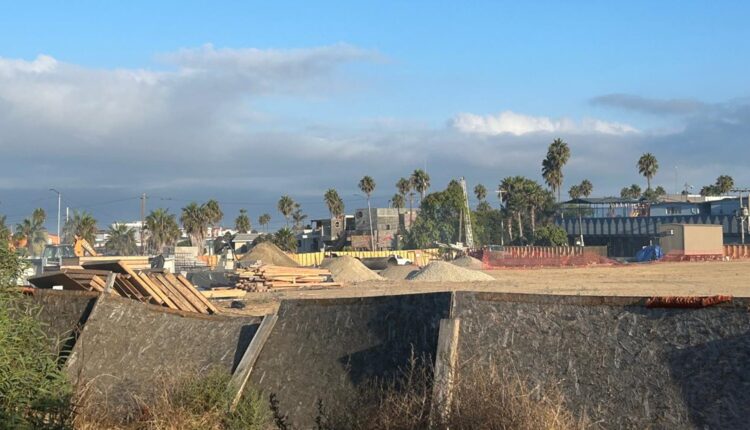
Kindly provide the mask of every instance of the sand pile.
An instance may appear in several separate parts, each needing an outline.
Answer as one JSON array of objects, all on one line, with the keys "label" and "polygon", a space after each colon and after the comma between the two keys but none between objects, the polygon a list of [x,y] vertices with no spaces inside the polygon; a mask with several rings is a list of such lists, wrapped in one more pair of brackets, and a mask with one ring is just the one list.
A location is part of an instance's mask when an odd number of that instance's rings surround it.
[{"label": "sand pile", "polygon": [[419,267],[414,265],[407,265],[401,266],[395,265],[391,265],[380,272],[380,276],[386,279],[393,280],[403,280],[408,279],[409,276],[419,271]]},{"label": "sand pile", "polygon": [[469,256],[463,256],[452,261],[451,263],[457,266],[469,269],[479,270],[483,269],[483,265],[482,261],[473,257]]},{"label": "sand pile", "polygon": [[422,269],[417,273],[407,278],[416,281],[432,281],[455,282],[488,281],[494,281],[493,277],[485,273],[457,266],[448,262],[440,261],[434,261]]},{"label": "sand pile", "polygon": [[241,258],[240,262],[247,264],[252,264],[253,262],[260,261],[265,264],[289,267],[299,267],[299,264],[271,242],[267,241],[266,242],[262,242],[253,247],[250,251]]},{"label": "sand pile", "polygon": [[321,267],[329,270],[333,276],[334,281],[341,282],[360,282],[374,280],[383,280],[383,278],[365,266],[362,262],[355,258],[350,256],[341,256],[336,258],[326,259],[321,263]]}]

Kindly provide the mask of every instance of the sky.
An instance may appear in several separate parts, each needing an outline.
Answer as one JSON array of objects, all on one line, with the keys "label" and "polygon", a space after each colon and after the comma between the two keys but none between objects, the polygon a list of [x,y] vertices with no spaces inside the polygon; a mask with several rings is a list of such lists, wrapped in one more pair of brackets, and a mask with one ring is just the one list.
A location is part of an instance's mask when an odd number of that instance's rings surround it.
[{"label": "sky", "polygon": [[49,212],[48,228],[55,229],[58,189],[67,208],[92,212],[101,224],[140,218],[140,194],[146,193],[148,210],[163,206],[175,214],[190,201],[220,200],[229,226],[241,208],[246,208],[254,221],[264,211],[272,215],[271,229],[284,224],[274,205],[281,194],[290,194],[313,219],[328,214],[322,198],[326,188],[337,188],[350,212],[367,204],[356,185],[364,174],[376,179],[373,205],[386,205],[399,178],[426,167],[434,189],[442,189],[451,178],[465,177],[470,187],[481,182],[492,191],[505,176],[522,175],[541,181],[541,161],[550,142],[559,136],[569,144],[572,156],[564,171],[564,189],[587,178],[594,184],[594,195],[617,195],[624,185],[645,183],[634,165],[643,152],[653,152],[661,166],[653,182],[674,193],[693,185],[695,192],[723,173],[733,176],[737,186],[749,186],[750,128],[750,27],[745,23],[750,10],[748,2],[663,1],[659,2],[460,2],[456,1],[266,2],[131,1],[127,2],[3,2],[0,26],[0,213],[16,224],[38,206]]}]

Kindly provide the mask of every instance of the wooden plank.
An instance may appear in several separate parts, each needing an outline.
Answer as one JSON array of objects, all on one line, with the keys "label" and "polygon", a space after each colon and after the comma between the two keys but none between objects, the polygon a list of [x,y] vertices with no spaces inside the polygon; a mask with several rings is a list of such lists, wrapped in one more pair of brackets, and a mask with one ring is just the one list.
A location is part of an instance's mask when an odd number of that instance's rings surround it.
[{"label": "wooden plank", "polygon": [[118,274],[115,283],[115,289],[119,292],[121,296],[126,297],[147,303],[150,301],[150,297],[143,295],[135,286],[131,284],[127,278],[123,275]]},{"label": "wooden plank", "polygon": [[91,279],[90,283],[89,284],[94,290],[102,292],[105,288],[106,286],[104,280],[103,280],[99,277],[95,275]]},{"label": "wooden plank", "polygon": [[152,298],[160,304],[170,308],[176,309],[178,307],[157,288],[151,284],[147,277],[140,278],[126,263],[118,262],[118,264],[127,274],[131,276],[131,283],[137,283],[147,291]]},{"label": "wooden plank", "polygon": [[244,353],[241,360],[232,376],[227,387],[234,396],[232,403],[230,407],[230,411],[234,410],[241,399],[243,392],[261,352],[273,329],[278,318],[276,314],[264,316],[248,347]]},{"label": "wooden plank", "polygon": [[206,305],[196,296],[201,294],[194,287],[191,289],[187,288],[178,280],[176,276],[170,273],[165,273],[163,276],[167,282],[170,282],[173,287],[199,312],[204,313],[211,313]]},{"label": "wooden plank", "polygon": [[242,298],[246,296],[247,291],[237,288],[230,289],[222,289],[204,290],[198,291],[207,298],[212,299]]},{"label": "wooden plank", "polygon": [[432,398],[431,416],[434,421],[439,417],[445,417],[449,412],[452,399],[455,376],[458,354],[458,342],[460,327],[460,319],[456,318],[440,319],[434,378]]},{"label": "wooden plank", "polygon": [[218,313],[217,309],[208,299],[198,292],[198,290],[185,278],[180,274],[174,276],[179,282],[191,291],[191,293],[201,301],[211,313]]},{"label": "wooden plank", "polygon": [[150,280],[163,286],[163,290],[168,293],[171,299],[180,306],[181,310],[194,312],[205,313],[205,307],[198,306],[194,306],[189,300],[185,298],[183,293],[167,279],[161,274],[152,273],[148,275]]},{"label": "wooden plank", "polygon": [[104,291],[111,294],[113,286],[118,275],[117,274],[113,272],[109,272],[109,273],[106,280]]}]

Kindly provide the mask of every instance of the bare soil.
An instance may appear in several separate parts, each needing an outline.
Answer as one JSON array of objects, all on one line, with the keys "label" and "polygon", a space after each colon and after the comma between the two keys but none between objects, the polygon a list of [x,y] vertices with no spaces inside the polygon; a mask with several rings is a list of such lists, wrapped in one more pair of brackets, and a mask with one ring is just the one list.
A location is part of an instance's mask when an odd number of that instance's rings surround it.
[{"label": "bare soil", "polygon": [[750,260],[735,260],[727,262],[686,262],[633,264],[577,268],[513,269],[486,271],[495,280],[478,282],[426,282],[399,280],[372,281],[331,289],[307,290],[292,290],[280,292],[252,293],[247,295],[244,301],[247,306],[240,311],[246,314],[260,315],[276,311],[279,301],[288,299],[360,297],[445,291],[481,291],[544,294],[622,296],[704,296],[720,294],[742,297],[750,297]]}]

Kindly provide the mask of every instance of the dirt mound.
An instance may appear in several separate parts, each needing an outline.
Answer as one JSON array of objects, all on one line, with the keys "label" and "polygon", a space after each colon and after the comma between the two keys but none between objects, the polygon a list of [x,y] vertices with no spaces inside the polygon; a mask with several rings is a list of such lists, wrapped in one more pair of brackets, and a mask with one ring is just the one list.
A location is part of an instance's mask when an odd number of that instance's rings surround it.
[{"label": "dirt mound", "polygon": [[269,241],[260,243],[255,246],[246,254],[241,258],[240,262],[247,264],[252,264],[253,262],[260,261],[264,264],[266,264],[289,267],[299,267],[299,264],[285,253],[282,250]]},{"label": "dirt mound", "polygon": [[414,265],[406,265],[402,266],[392,265],[380,272],[380,276],[386,279],[395,280],[403,280],[408,279],[409,276],[419,271],[419,267]]},{"label": "dirt mound", "polygon": [[483,265],[482,261],[473,257],[469,256],[463,256],[452,261],[451,263],[457,266],[469,269],[479,270],[483,269]]},{"label": "dirt mound", "polygon": [[350,256],[341,256],[336,258],[326,259],[322,262],[321,267],[328,269],[332,274],[334,281],[341,282],[360,282],[374,280],[383,280],[383,278],[368,268],[361,262],[355,258]]},{"label": "dirt mound", "polygon": [[493,277],[485,273],[457,266],[448,262],[440,261],[434,261],[415,274],[411,275],[408,279],[418,281],[432,281],[455,282],[488,281],[494,281]]}]

